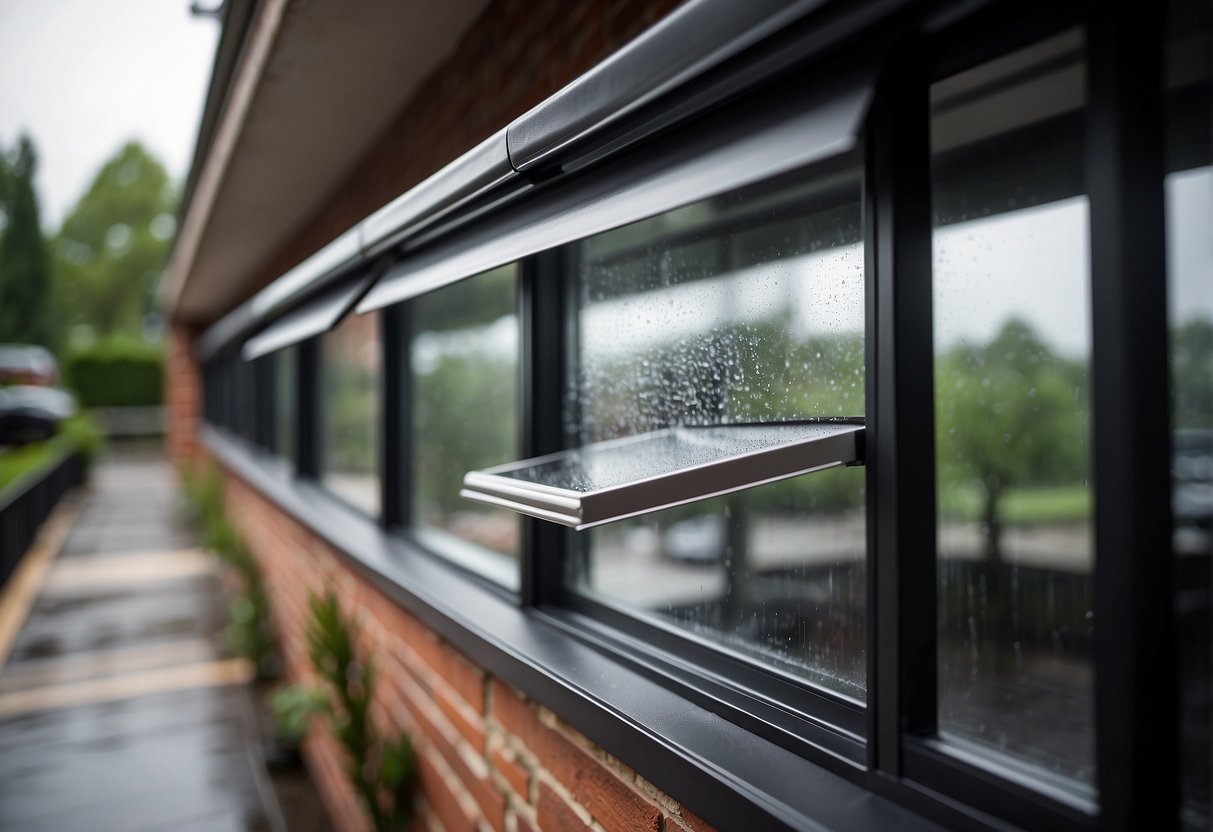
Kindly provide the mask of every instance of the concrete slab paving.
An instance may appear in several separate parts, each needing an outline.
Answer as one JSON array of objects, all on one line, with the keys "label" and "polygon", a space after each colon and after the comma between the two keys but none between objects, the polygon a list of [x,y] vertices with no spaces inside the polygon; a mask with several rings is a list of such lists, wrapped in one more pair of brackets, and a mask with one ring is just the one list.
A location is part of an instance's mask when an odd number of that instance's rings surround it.
[{"label": "concrete slab paving", "polygon": [[215,568],[198,548],[197,534],[180,517],[173,475],[159,453],[113,454],[100,464],[59,554],[31,591],[38,593],[18,634],[0,653],[9,657],[0,672],[0,830],[153,832],[157,830],[280,830],[285,824],[254,744],[257,730],[249,687],[251,667],[229,655],[222,640],[224,617]]}]

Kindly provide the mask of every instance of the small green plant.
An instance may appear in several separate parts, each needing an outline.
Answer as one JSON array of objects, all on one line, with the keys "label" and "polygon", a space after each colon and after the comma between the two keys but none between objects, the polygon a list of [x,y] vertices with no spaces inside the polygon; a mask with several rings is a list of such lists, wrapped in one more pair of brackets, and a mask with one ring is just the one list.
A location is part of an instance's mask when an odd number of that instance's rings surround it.
[{"label": "small green plant", "polygon": [[374,829],[380,832],[405,829],[410,819],[415,766],[413,746],[406,735],[385,739],[377,736],[369,714],[377,674],[372,657],[359,654],[356,624],[343,613],[335,595],[330,591],[323,596],[311,595],[309,602],[311,617],[306,628],[309,651],[314,668],[323,685],[319,688],[297,685],[276,694],[272,708],[295,725],[306,726],[311,715],[319,712],[326,716],[331,728],[347,755],[346,775],[361,800]]},{"label": "small green plant", "polygon": [[273,677],[276,657],[272,630],[270,625],[268,597],[256,560],[226,515],[221,475],[211,466],[200,471],[188,469],[183,476],[184,491],[193,514],[202,527],[204,545],[232,568],[240,578],[241,590],[228,604],[229,623],[225,633],[228,644],[236,654],[251,661],[262,678]]},{"label": "small green plant", "polygon": [[315,715],[325,713],[328,700],[326,692],[320,688],[306,685],[291,685],[277,689],[269,698],[269,705],[276,735],[280,740],[293,746],[298,746],[307,733],[311,718]]}]

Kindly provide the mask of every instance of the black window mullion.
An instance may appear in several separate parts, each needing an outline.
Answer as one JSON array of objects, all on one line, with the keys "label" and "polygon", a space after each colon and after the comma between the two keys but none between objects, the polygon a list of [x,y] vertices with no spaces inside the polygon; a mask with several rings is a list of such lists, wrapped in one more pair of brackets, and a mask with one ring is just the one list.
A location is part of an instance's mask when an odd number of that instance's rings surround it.
[{"label": "black window mullion", "polygon": [[[551,250],[520,261],[518,286],[522,351],[521,371],[521,457],[526,458],[556,452],[566,447],[562,408],[565,397],[568,354],[566,348],[567,315],[565,299],[568,283],[568,256],[565,250]],[[530,517],[521,517],[522,529],[521,603],[530,606],[553,600],[561,590],[567,533],[556,525]]]},{"label": "black window mullion", "polygon": [[381,314],[381,346],[383,353],[381,432],[383,453],[381,459],[382,518],[384,526],[398,528],[409,525],[412,512],[412,413],[411,400],[412,380],[410,354],[411,336],[411,304],[405,302],[383,310]]},{"label": "black window mullion", "polygon": [[297,462],[297,472],[301,477],[314,478],[319,476],[321,435],[320,424],[322,402],[320,392],[320,346],[318,337],[299,343],[297,349],[297,376],[296,397],[297,401],[296,444],[295,455]]},{"label": "black window mullion", "polygon": [[934,731],[936,715],[936,621],[931,246],[929,155],[929,105],[927,76],[921,64],[905,55],[889,60],[869,122],[865,212],[869,278],[867,284],[867,470],[869,541],[868,634],[869,765],[895,777],[901,772],[902,733],[928,734]]},{"label": "black window mullion", "polygon": [[257,444],[266,451],[273,452],[275,448],[276,420],[275,386],[276,382],[276,357],[272,354],[255,359],[253,363],[255,398],[255,431]]},{"label": "black window mullion", "polygon": [[1102,5],[1092,16],[1088,33],[1090,101],[1086,150],[1090,200],[1093,351],[1093,445],[1095,496],[1095,707],[1097,774],[1103,829],[1168,829],[1178,827],[1178,724],[1170,542],[1170,461],[1163,174],[1163,125],[1161,101],[1161,6],[1119,7]]}]

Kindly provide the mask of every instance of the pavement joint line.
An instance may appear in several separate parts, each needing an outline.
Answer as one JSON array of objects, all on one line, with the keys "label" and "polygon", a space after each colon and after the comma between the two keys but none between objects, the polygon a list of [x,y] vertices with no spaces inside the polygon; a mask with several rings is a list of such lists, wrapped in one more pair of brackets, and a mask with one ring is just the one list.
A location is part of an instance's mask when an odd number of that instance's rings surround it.
[{"label": "pavement joint line", "polygon": [[38,532],[32,545],[0,592],[0,670],[4,667],[17,637],[40,590],[53,561],[60,552],[84,504],[81,494],[77,492],[60,502]]},{"label": "pavement joint line", "polygon": [[93,678],[98,678],[136,671],[213,660],[217,658],[214,646],[207,639],[195,638],[142,645],[130,645],[106,649],[68,653],[51,658],[28,659],[10,664],[0,672],[0,694],[19,690]]},{"label": "pavement joint line", "polygon": [[248,684],[254,677],[253,665],[245,659],[227,659],[130,673],[101,679],[73,682],[0,694],[0,720],[50,710],[127,700],[150,695],[195,689]]}]

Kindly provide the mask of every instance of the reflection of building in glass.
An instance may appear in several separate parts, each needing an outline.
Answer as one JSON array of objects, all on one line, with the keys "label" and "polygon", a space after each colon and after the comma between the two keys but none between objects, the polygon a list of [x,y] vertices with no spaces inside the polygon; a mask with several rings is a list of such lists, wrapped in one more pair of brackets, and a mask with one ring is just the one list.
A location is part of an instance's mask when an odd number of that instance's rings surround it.
[{"label": "reflection of building in glass", "polygon": [[[891,828],[928,823],[974,828],[1208,828],[1211,445],[1213,430],[1213,200],[1207,3],[1171,0],[1152,8],[1027,9],[1006,2],[878,4],[732,4],[693,0],[667,16],[591,0],[558,20],[499,0],[458,3],[422,22],[406,10],[342,10],[324,0],[307,14],[228,36],[268,39],[259,50],[228,47],[231,76],[254,92],[247,114],[210,113],[241,141],[221,163],[205,132],[196,171],[225,183],[191,190],[165,297],[205,379],[205,455],[270,499],[256,550],[285,611],[303,609],[308,591],[332,583],[370,621],[387,686],[380,717],[415,734],[421,755],[422,820],[452,828]],[[336,812],[351,805],[347,786],[326,774],[321,787]],[[252,218],[250,182],[280,210]],[[307,61],[318,30],[331,54]],[[311,754],[323,772],[335,767],[320,744]],[[849,452],[821,450],[845,432]],[[288,645],[303,625],[284,614]]]}]

